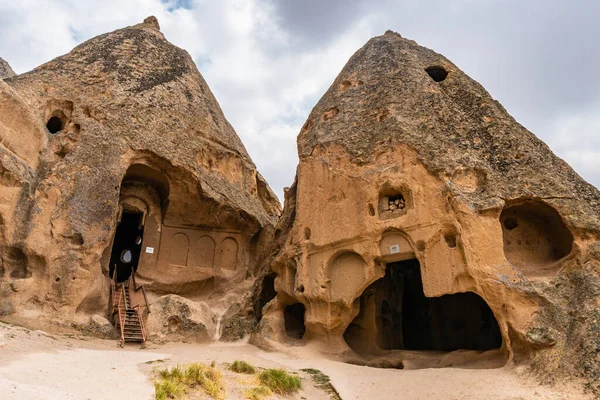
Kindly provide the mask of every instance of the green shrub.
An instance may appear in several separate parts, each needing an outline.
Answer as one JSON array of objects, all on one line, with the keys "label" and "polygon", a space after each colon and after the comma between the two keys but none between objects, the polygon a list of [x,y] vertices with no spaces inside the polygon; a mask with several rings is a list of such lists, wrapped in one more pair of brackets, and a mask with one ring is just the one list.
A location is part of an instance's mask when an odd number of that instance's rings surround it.
[{"label": "green shrub", "polygon": [[268,369],[261,372],[258,376],[260,382],[274,392],[280,394],[291,394],[297,392],[301,387],[301,382],[300,378],[291,375],[283,369]]},{"label": "green shrub", "polygon": [[255,367],[245,361],[240,361],[236,360],[230,365],[229,369],[234,372],[239,373],[250,374],[254,374],[256,371]]}]

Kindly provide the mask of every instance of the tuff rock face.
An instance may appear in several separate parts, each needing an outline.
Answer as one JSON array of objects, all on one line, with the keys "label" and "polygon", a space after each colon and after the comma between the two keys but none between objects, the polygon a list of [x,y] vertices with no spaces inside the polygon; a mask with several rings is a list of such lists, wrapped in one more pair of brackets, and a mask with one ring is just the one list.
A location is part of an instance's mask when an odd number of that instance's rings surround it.
[{"label": "tuff rock face", "polygon": [[513,363],[527,363],[546,377],[567,374],[585,377],[592,389],[599,390],[600,310],[600,192],[587,183],[530,132],[520,125],[479,85],[442,56],[392,32],[372,39],[355,53],[311,113],[298,137],[299,164],[295,183],[286,193],[284,212],[279,224],[272,270],[277,274],[273,284],[263,283],[267,292],[256,342],[270,347],[281,343],[309,345],[352,362],[372,365],[411,368],[454,365],[478,360],[489,367]]},{"label": "tuff rock face", "polygon": [[0,318],[32,327],[57,331],[73,330],[111,338],[111,285],[131,280],[131,266],[135,272],[130,302],[143,308],[147,299],[150,313],[145,322],[150,340],[237,340],[256,327],[253,341],[265,347],[310,346],[337,359],[380,367],[407,368],[456,366],[499,367],[507,363],[528,365],[549,380],[566,375],[586,378],[590,389],[600,392],[600,193],[551,152],[548,147],[510,117],[486,91],[445,58],[391,32],[371,40],[353,56],[310,115],[298,137],[299,164],[294,184],[286,192],[284,211],[248,155],[188,54],[166,41],[154,16],[140,24],[96,37],[33,71],[0,81]]},{"label": "tuff rock face", "polygon": [[[65,54],[27,73],[0,81],[0,213],[1,217],[0,310],[1,318],[40,329],[93,331],[98,322],[92,316],[112,318],[109,311],[111,278],[122,282],[130,276],[128,248],[139,257],[136,274],[137,285],[144,285],[150,305],[165,295],[178,295],[202,309],[236,305],[236,299],[228,298],[228,304],[223,305],[223,293],[237,293],[240,300],[251,287],[280,213],[280,204],[258,171],[187,52],[170,44],[160,32],[158,22],[152,16],[143,23],[93,38]],[[142,305],[143,299],[137,291],[134,301]]]},{"label": "tuff rock face", "polygon": [[10,66],[5,60],[0,57],[0,80],[4,79],[9,78],[16,75],[12,68]]}]

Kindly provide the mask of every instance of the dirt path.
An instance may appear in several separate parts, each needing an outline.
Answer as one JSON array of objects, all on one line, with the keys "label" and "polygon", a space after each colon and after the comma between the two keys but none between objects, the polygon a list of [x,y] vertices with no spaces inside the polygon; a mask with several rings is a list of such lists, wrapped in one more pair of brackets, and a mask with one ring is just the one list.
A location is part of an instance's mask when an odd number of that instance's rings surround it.
[{"label": "dirt path", "polygon": [[[360,399],[429,399],[485,399],[520,400],[527,399],[570,400],[587,398],[571,387],[551,388],[526,381],[509,368],[472,370],[455,368],[408,370],[377,369],[326,360],[304,349],[296,349],[296,355],[266,352],[245,343],[197,345],[191,344],[171,344],[163,346],[150,346],[145,351],[132,346],[120,350],[114,341],[58,337],[0,323],[0,397],[5,400],[112,399],[152,399],[154,391],[149,375],[154,366],[180,363],[216,361],[218,365],[242,359],[262,368],[283,367],[300,375],[306,387],[305,392],[286,399],[327,399],[327,395],[313,386],[307,375],[299,370],[305,368],[319,369],[329,377],[343,400]],[[230,388],[235,379],[229,381],[229,398],[242,398],[242,393]]]}]

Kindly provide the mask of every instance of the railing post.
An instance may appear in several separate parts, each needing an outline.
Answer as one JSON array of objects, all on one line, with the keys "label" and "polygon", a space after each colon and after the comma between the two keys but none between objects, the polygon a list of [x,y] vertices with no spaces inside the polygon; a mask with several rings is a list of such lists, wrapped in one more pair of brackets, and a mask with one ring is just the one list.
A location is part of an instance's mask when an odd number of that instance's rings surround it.
[{"label": "railing post", "polygon": [[131,267],[131,276],[130,274],[133,283],[134,289],[135,290],[137,290],[136,286],[135,275],[135,271],[133,267]]}]

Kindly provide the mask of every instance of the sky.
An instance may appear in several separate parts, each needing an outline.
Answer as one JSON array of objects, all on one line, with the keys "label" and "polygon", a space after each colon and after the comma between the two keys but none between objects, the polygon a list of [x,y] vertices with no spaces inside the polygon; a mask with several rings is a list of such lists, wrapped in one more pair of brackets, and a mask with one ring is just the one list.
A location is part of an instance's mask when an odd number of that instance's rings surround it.
[{"label": "sky", "polygon": [[296,137],[313,107],[331,84],[351,55],[370,39],[390,29],[444,55],[472,78],[478,81],[523,125],[547,143],[556,154],[566,160],[588,182],[600,187],[600,1],[594,0],[287,0],[0,0],[0,54],[17,73],[22,73],[69,51],[78,44],[99,34],[138,23],[151,14],[156,16],[167,39],[190,53],[258,168],[282,200],[283,188],[292,184],[297,164]]}]

